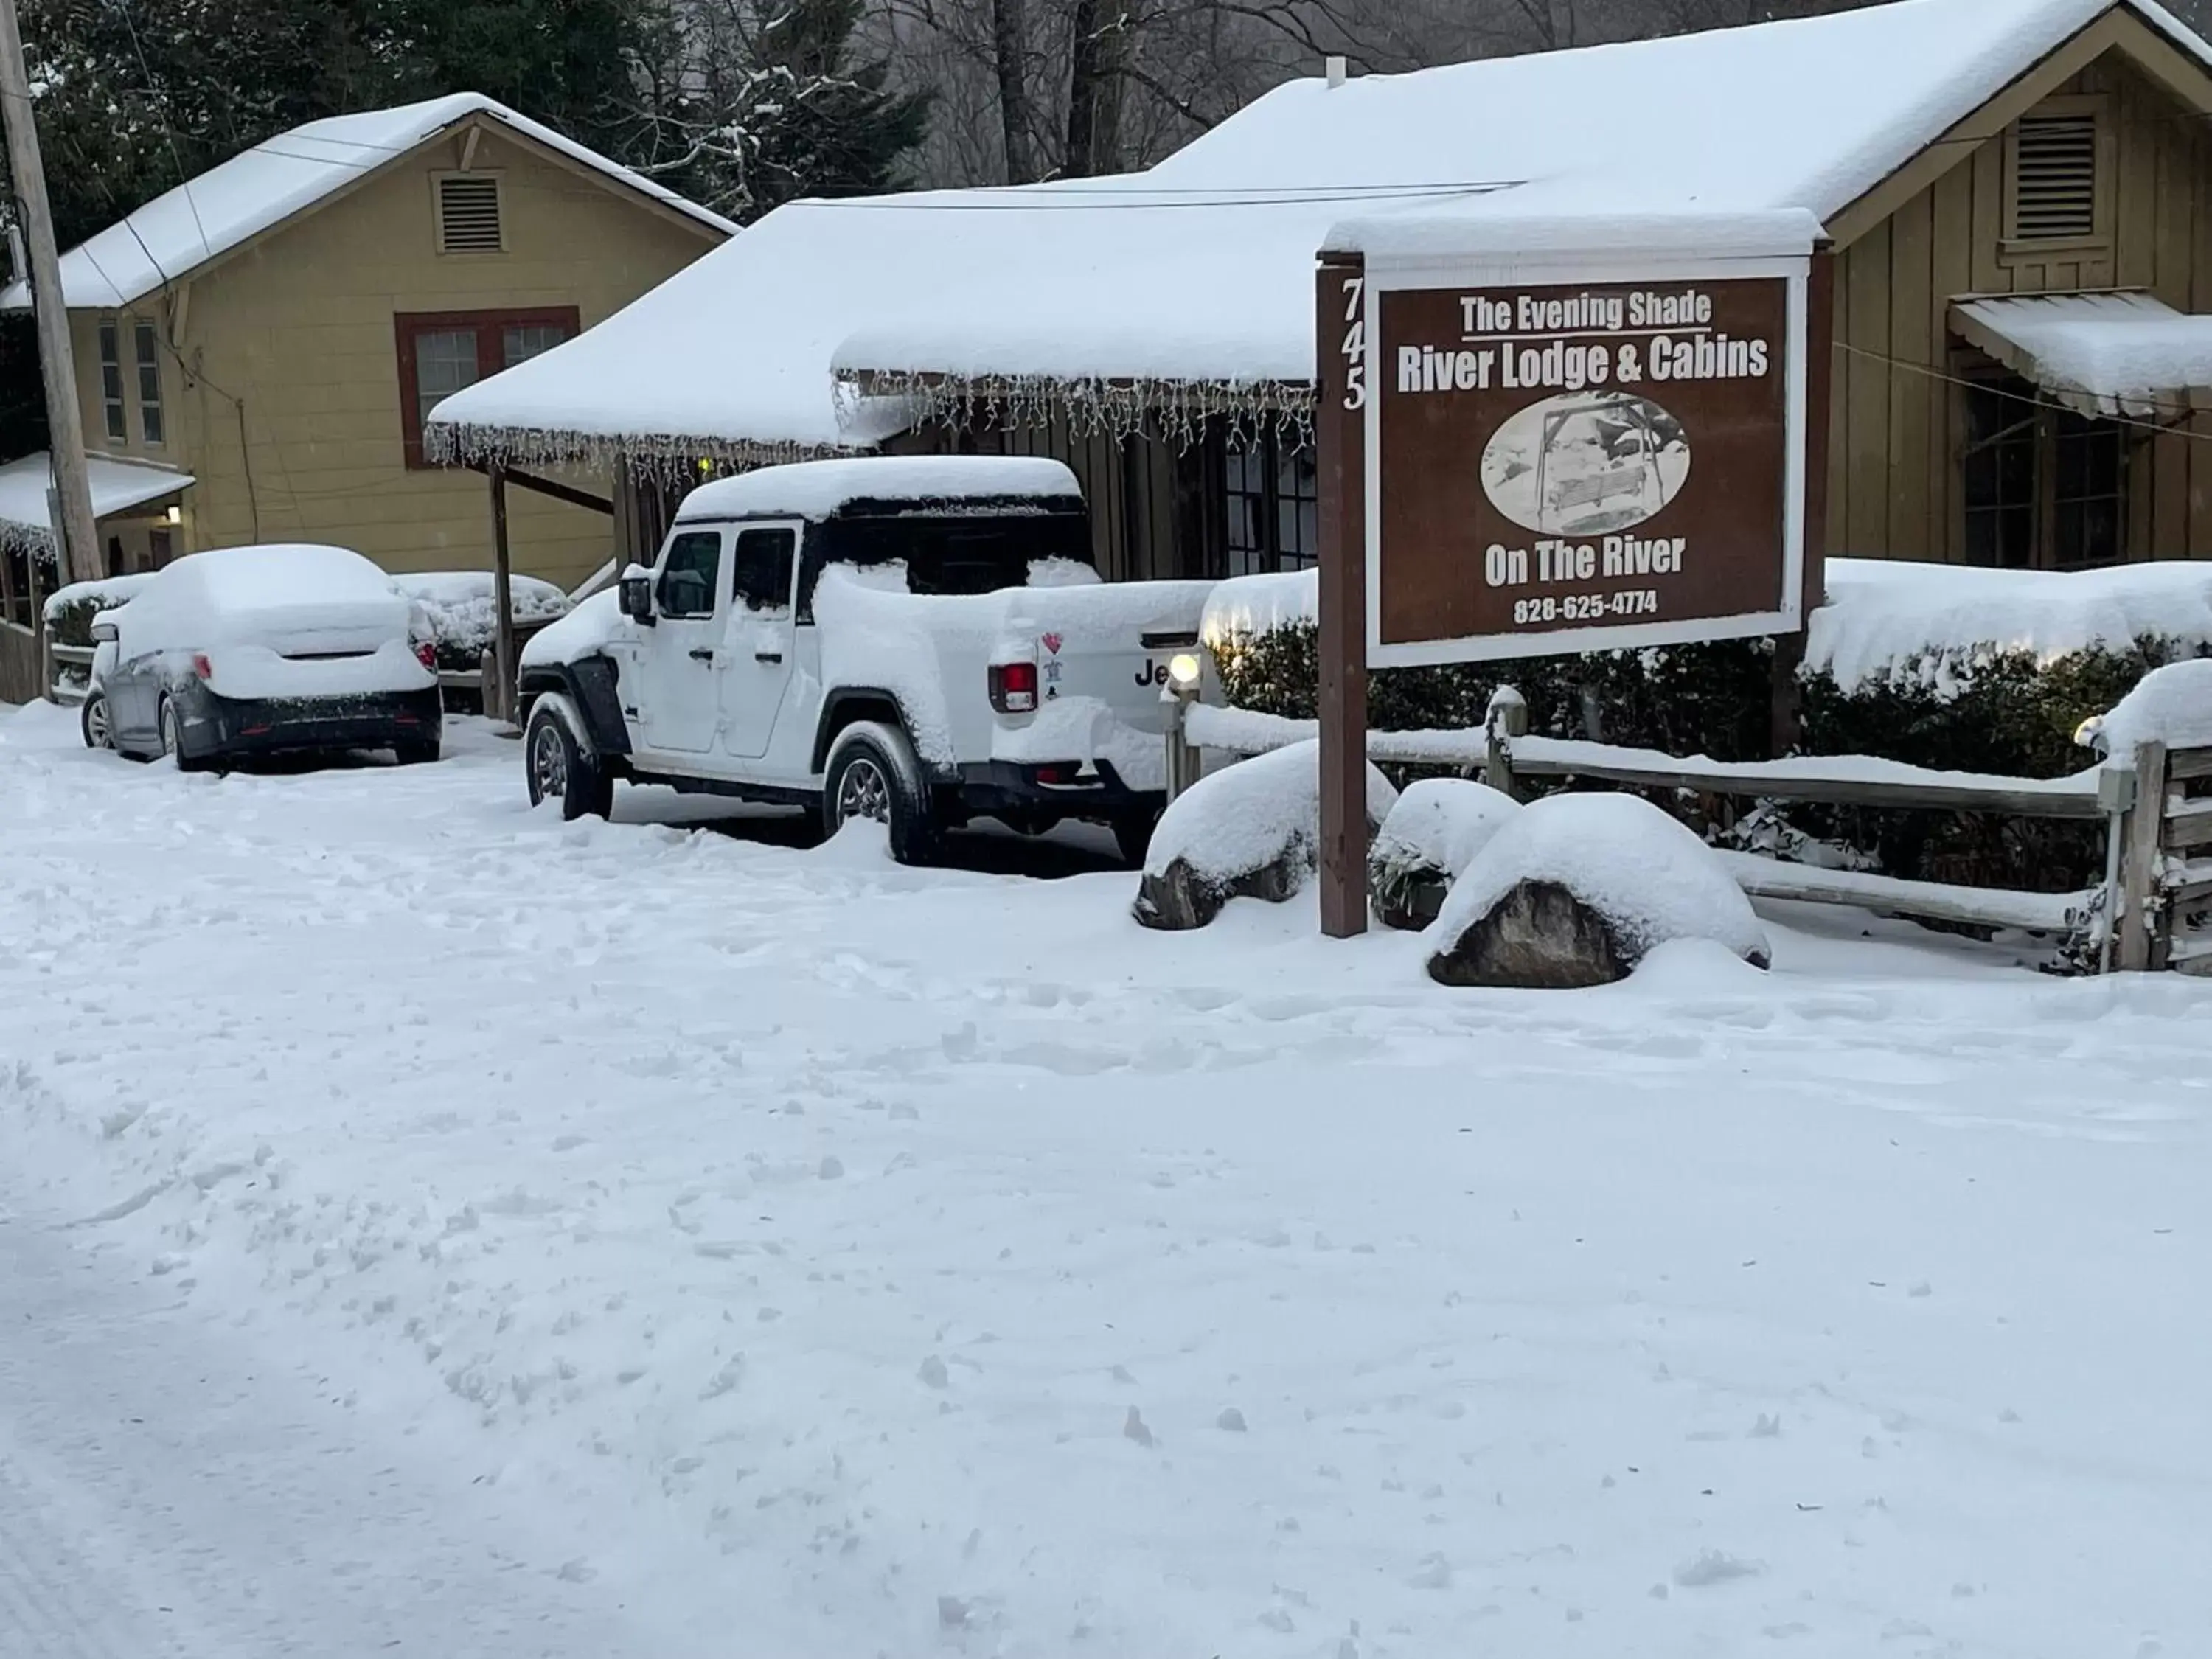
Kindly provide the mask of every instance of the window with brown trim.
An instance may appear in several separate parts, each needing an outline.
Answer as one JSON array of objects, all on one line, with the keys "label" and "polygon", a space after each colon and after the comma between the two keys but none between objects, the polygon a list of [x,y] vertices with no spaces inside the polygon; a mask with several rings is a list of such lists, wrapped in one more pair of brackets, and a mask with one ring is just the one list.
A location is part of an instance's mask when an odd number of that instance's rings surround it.
[{"label": "window with brown trim", "polygon": [[423,468],[422,432],[430,412],[443,398],[573,338],[580,330],[576,307],[453,313],[397,313],[394,318],[400,392],[400,410],[405,465],[410,468]]},{"label": "window with brown trim", "polygon": [[2070,569],[2116,563],[2124,560],[2128,449],[2126,428],[2053,405],[2039,388],[2014,376],[1976,382],[1966,392],[1966,443],[1960,460],[1967,562],[1986,567]]}]

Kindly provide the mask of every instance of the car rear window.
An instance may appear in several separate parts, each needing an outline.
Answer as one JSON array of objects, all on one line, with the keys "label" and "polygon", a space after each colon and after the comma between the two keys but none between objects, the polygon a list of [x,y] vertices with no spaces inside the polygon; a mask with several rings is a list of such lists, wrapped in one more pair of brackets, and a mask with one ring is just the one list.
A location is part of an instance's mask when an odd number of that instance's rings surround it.
[{"label": "car rear window", "polygon": [[915,593],[975,595],[1026,586],[1033,562],[1055,558],[1092,565],[1088,520],[1080,514],[1048,513],[958,516],[911,516],[832,520],[817,526],[822,553],[811,565],[834,562],[866,567],[905,561],[908,590]]}]

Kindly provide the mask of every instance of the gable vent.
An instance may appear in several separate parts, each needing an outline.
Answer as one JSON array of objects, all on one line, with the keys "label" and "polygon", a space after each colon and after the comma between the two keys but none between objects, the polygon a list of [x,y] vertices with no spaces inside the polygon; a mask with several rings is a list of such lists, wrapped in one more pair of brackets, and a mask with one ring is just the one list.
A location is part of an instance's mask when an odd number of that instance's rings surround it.
[{"label": "gable vent", "polygon": [[442,176],[437,180],[438,248],[441,252],[499,252],[503,246],[499,179],[492,175],[455,174]]},{"label": "gable vent", "polygon": [[2014,182],[2013,237],[2020,241],[2089,239],[2097,234],[2098,121],[2092,113],[2025,117],[2018,124]]}]

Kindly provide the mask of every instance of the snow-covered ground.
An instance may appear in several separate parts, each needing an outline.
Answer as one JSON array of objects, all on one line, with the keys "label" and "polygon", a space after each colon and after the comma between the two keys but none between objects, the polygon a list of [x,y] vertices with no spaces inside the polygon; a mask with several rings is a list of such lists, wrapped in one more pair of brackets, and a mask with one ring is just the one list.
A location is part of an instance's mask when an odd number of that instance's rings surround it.
[{"label": "snow-covered ground", "polygon": [[[2058,982],[1983,948],[1826,913],[1766,910],[1775,971],[1669,945],[1629,985],[1588,994],[1454,993],[1428,983],[1415,938],[1318,940],[1310,907],[1237,905],[1201,933],[1152,935],[1127,916],[1135,878],[899,871],[863,841],[812,848],[640,823],[568,826],[526,809],[514,748],[463,725],[443,765],[216,780],[82,752],[63,710],[0,715],[0,1206],[60,1299],[81,1270],[88,1306],[164,1311],[68,1363],[173,1367],[166,1417],[314,1395],[313,1434],[245,1445],[295,1488],[299,1556],[385,1593],[356,1648],[323,1626],[259,1649],[249,1632],[185,1655],[380,1651],[405,1609],[427,1608],[404,1652],[514,1653],[439,1610],[508,1596],[487,1630],[544,1612],[543,1651],[581,1656],[2192,1656],[2212,1629],[2212,1427],[2203,1286],[2212,1280],[2212,986],[2175,978]],[[169,1519],[108,1530],[95,1491],[47,1553],[159,1585],[246,1582],[271,1528],[111,1425],[95,1431],[112,1481]],[[47,1377],[44,1412],[0,1388],[0,1474],[60,1458],[46,1331],[8,1301],[0,1363]],[[438,1503],[443,1523],[398,1535],[362,1519]],[[307,1468],[324,1450],[397,1491],[326,1479]],[[24,1501],[0,1484],[0,1542],[26,1535]],[[130,1393],[83,1387],[88,1418]]]}]

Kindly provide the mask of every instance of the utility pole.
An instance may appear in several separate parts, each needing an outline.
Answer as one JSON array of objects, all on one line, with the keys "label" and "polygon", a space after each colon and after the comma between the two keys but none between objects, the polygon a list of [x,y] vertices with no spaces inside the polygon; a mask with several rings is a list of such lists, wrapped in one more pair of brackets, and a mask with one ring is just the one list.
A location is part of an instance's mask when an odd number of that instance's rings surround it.
[{"label": "utility pole", "polygon": [[15,0],[0,0],[0,114],[3,114],[9,167],[28,251],[29,271],[48,417],[50,456],[59,520],[55,526],[60,572],[64,581],[96,580],[103,572],[92,507],[68,317]]}]

